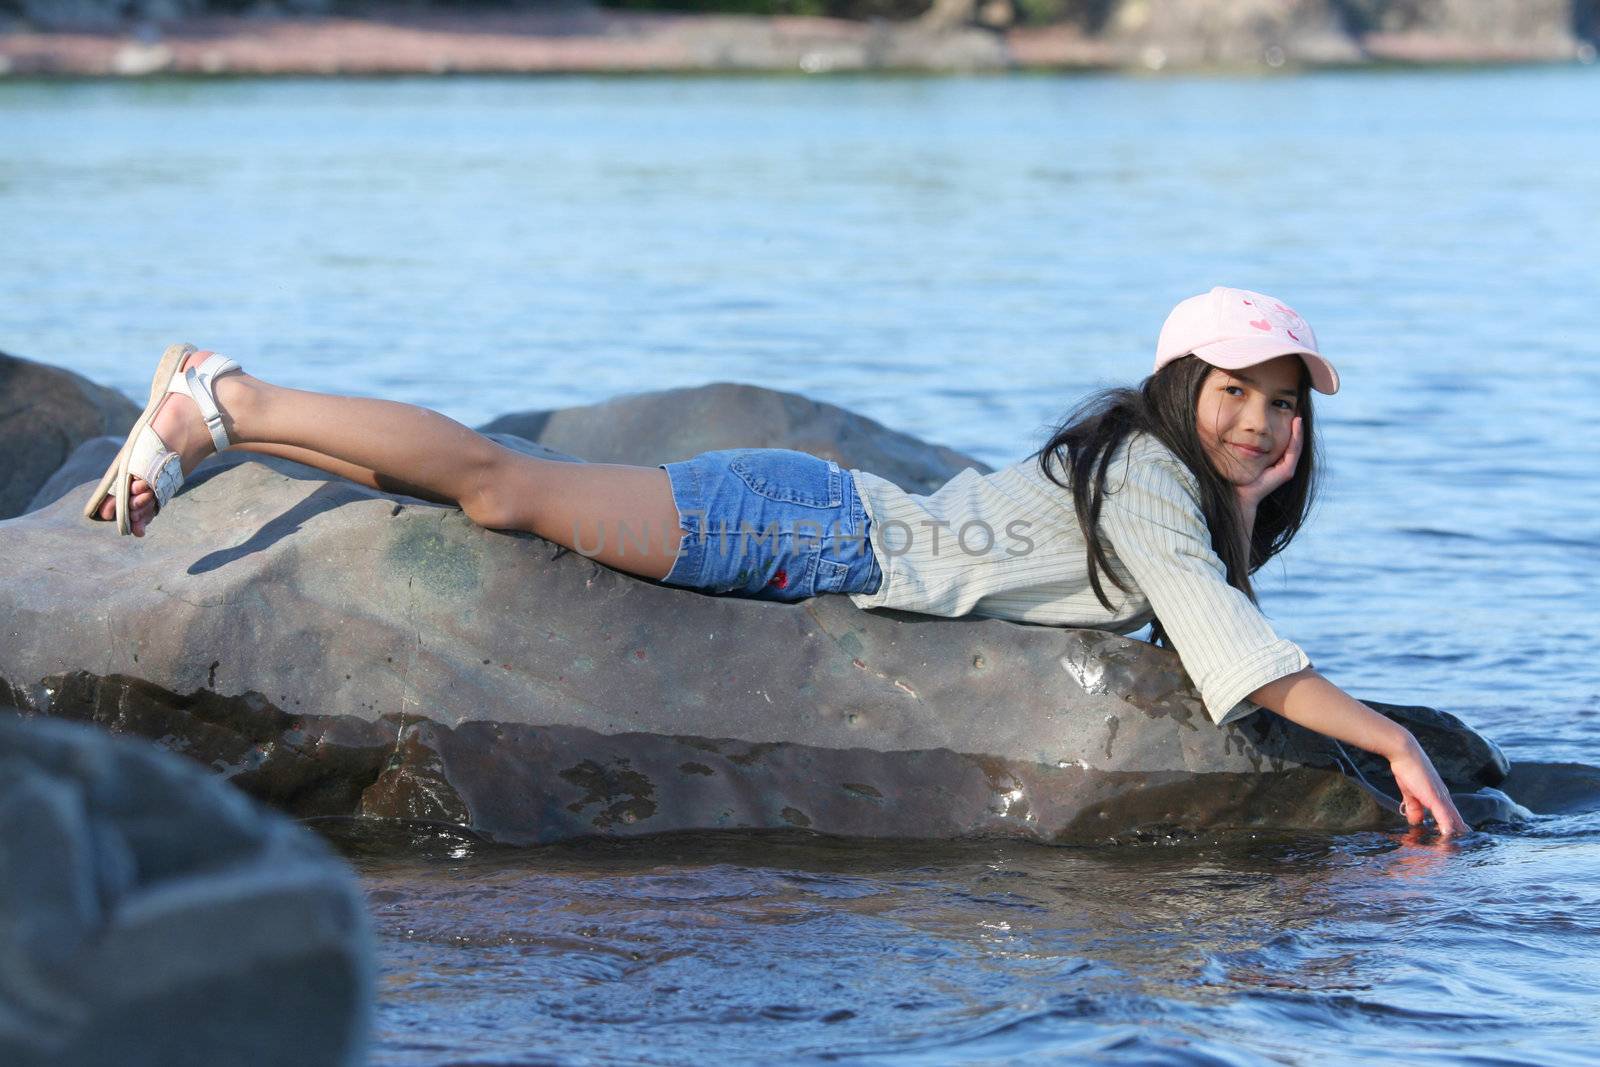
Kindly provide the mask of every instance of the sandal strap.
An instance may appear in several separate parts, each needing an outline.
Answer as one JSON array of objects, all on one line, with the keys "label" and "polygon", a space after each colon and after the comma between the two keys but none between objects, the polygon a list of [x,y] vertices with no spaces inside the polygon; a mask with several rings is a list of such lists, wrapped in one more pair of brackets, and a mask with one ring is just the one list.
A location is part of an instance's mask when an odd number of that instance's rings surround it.
[{"label": "sandal strap", "polygon": [[182,379],[175,379],[169,391],[181,392],[193,399],[199,408],[218,452],[228,448],[231,444],[223,426],[223,418],[214,396],[214,380],[222,374],[240,368],[238,363],[233,359],[214,353],[198,366],[187,369]]},{"label": "sandal strap", "polygon": [[128,473],[146,482],[154,493],[158,509],[165,506],[184,482],[180,456],[167,448],[154,430],[147,426],[136,437],[128,462]]}]

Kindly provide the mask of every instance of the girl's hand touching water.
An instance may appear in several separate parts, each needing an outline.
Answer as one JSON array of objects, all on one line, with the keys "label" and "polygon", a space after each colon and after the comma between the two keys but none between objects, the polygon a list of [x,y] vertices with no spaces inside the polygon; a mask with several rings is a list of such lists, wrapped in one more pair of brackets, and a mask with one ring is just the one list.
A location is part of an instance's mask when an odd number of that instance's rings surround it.
[{"label": "girl's hand touching water", "polygon": [[1432,813],[1436,825],[1443,837],[1470,832],[1471,828],[1460,815],[1430,759],[1408,731],[1409,750],[1390,758],[1390,768],[1401,793],[1401,812],[1411,826],[1420,826],[1425,820],[1426,814]]},{"label": "girl's hand touching water", "polygon": [[1408,730],[1353,698],[1309,667],[1267,684],[1250,695],[1251,700],[1304,727],[1364,749],[1387,759],[1402,796],[1402,813],[1412,826],[1420,825],[1430,813],[1441,835],[1447,837],[1470,832],[1427,754]]}]

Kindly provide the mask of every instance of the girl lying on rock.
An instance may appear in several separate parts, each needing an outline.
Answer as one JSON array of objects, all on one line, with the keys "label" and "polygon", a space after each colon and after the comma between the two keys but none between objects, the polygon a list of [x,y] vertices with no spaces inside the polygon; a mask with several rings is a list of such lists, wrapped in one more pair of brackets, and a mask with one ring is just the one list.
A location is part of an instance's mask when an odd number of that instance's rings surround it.
[{"label": "girl lying on rock", "polygon": [[522,455],[428,409],[390,401],[333,396],[278,387],[244,373],[233,360],[185,345],[168,349],[157,368],[148,405],[85,510],[138,537],[202,458],[229,445],[294,460],[378,489],[456,505],[484,528],[528,531],[634,575],[703,591],[791,601],[823,593],[847,593],[857,605],[1129,632],[1155,621],[1157,638],[1173,645],[1219,726],[1264,706],[1310,729],[1386,757],[1403,796],[1402,811],[1414,826],[1430,815],[1445,836],[1468,830],[1425,752],[1405,728],[1367,708],[1314,671],[1301,648],[1277,636],[1257,607],[1250,576],[1289,543],[1306,518],[1315,479],[1312,391],[1334,394],[1339,380],[1305,321],[1285,304],[1257,292],[1217,288],[1179,303],[1161,329],[1154,372],[1137,387],[1110,390],[1087,400],[1038,453],[988,476],[968,468],[928,497],[909,494],[881,477],[788,449],[726,449],[655,467],[565,462]]}]

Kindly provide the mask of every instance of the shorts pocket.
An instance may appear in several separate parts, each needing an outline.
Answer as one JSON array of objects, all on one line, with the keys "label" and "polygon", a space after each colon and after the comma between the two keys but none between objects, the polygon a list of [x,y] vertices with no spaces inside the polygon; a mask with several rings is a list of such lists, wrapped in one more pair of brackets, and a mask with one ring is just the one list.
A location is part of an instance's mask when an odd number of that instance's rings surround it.
[{"label": "shorts pocket", "polygon": [[803,452],[784,449],[750,449],[736,451],[729,461],[729,468],[752,491],[770,500],[818,508],[838,508],[842,502],[842,476],[838,464]]},{"label": "shorts pocket", "polygon": [[814,594],[837,593],[844,589],[850,570],[850,566],[819,557],[817,564],[814,586]]}]

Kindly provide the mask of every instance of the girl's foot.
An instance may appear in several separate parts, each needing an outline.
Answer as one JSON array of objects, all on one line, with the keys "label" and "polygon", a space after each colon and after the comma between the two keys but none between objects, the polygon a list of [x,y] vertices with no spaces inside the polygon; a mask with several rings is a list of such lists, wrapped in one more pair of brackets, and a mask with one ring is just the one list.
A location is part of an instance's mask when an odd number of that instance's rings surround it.
[{"label": "girl's foot", "polygon": [[[185,477],[205,458],[217,450],[198,406],[193,399],[180,393],[167,393],[149,425],[166,447],[179,455],[182,472]],[[133,535],[143,537],[146,526],[159,510],[154,490],[141,478],[132,475],[129,502],[129,522]],[[96,513],[97,518],[114,522],[118,516],[115,495],[108,494]],[[214,353],[200,349],[189,354],[182,362],[180,372],[198,367]]]}]

